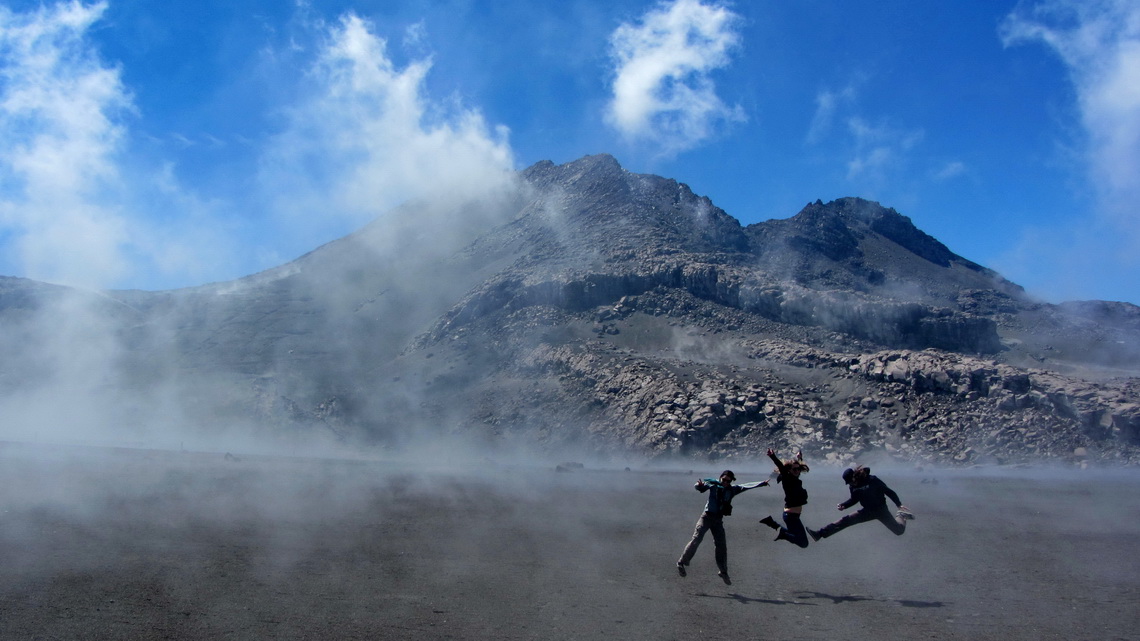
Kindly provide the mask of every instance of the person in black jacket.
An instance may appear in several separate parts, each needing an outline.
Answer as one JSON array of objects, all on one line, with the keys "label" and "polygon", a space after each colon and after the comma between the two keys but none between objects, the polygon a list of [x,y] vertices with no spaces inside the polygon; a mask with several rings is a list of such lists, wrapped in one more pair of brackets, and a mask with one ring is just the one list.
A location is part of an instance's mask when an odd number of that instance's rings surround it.
[{"label": "person in black jacket", "polygon": [[802,506],[807,503],[808,495],[799,476],[811,470],[803,461],[802,452],[798,452],[796,458],[780,461],[773,449],[768,449],[767,454],[775,464],[778,475],[776,482],[783,485],[785,500],[783,515],[785,526],[781,527],[772,516],[765,517],[760,522],[778,531],[775,540],[785,540],[802,548],[808,547],[808,535],[801,520]]},{"label": "person in black jacket", "polygon": [[[913,514],[901,502],[897,494],[877,477],[870,474],[870,468],[861,466],[845,469],[842,475],[844,482],[849,486],[850,498],[837,506],[842,511],[859,502],[861,509],[821,528],[817,531],[808,529],[808,532],[815,541],[828,537],[850,526],[873,520],[879,520],[896,535],[902,535],[905,531],[907,521],[915,518]],[[892,514],[886,503],[887,497],[899,508],[896,513]]]},{"label": "person in black jacket", "polygon": [[698,480],[694,487],[700,493],[709,492],[705,508],[697,522],[693,535],[676,564],[678,572],[682,577],[686,576],[686,569],[706,533],[711,530],[714,542],[715,559],[718,570],[718,576],[727,584],[731,584],[727,569],[727,550],[725,532],[722,518],[731,514],[732,508],[731,501],[734,496],[749,489],[768,485],[768,481],[749,483],[734,486],[735,476],[731,470],[724,470],[718,479],[707,478]]}]

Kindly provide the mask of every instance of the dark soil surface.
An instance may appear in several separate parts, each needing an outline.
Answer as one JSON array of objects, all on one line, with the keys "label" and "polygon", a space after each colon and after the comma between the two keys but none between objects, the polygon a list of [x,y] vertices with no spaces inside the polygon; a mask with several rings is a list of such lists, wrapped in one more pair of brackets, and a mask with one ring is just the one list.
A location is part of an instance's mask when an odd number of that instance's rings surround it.
[{"label": "dark soil surface", "polygon": [[[55,449],[9,445],[0,447],[0,639],[783,639],[1136,639],[1140,631],[1140,475],[1134,471],[1042,472],[875,470],[918,516],[900,538],[877,523],[862,524],[803,550],[773,539],[757,519],[779,514],[783,494],[773,486],[739,495],[727,524],[732,585],[717,579],[709,536],[683,579],[674,566],[706,498],[691,488],[696,477],[719,474],[719,468],[676,470],[528,467],[448,465],[446,457],[417,468],[399,462],[286,458],[131,450]],[[811,497],[803,518],[813,528],[840,516],[834,504],[847,497],[837,471],[819,464],[804,480]],[[736,468],[740,481],[763,479],[769,465]]]}]

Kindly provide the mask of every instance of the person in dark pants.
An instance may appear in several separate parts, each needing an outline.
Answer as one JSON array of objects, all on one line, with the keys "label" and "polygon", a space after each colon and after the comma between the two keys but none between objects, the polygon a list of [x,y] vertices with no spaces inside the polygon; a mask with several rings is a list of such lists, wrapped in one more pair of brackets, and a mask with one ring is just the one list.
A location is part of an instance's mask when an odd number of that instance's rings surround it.
[{"label": "person in dark pants", "polygon": [[[870,468],[861,466],[845,469],[842,475],[844,482],[849,486],[850,498],[837,506],[842,511],[858,503],[861,509],[821,528],[817,531],[808,529],[808,532],[815,541],[828,537],[850,526],[873,520],[879,520],[896,535],[902,535],[906,529],[906,521],[914,519],[914,515],[901,502],[897,494],[877,477],[870,474]],[[887,497],[899,508],[896,513],[892,514],[886,503]]]},{"label": "person in dark pants", "polygon": [[731,501],[736,495],[749,489],[768,485],[768,481],[750,483],[734,486],[735,476],[731,470],[725,470],[718,479],[700,479],[693,487],[701,493],[710,492],[705,508],[697,522],[692,536],[676,565],[678,572],[682,577],[686,576],[686,567],[690,562],[706,533],[711,530],[714,542],[715,561],[718,568],[718,576],[727,584],[731,584],[727,568],[727,549],[723,518],[730,515],[732,510]]},{"label": "person in dark pants", "polygon": [[776,482],[783,485],[785,500],[783,515],[785,526],[781,527],[770,515],[759,521],[777,531],[775,540],[785,540],[802,548],[808,547],[808,535],[801,519],[802,506],[807,503],[808,495],[800,479],[801,474],[811,470],[803,461],[802,452],[798,452],[796,457],[783,461],[777,457],[773,449],[768,449],[767,454],[775,464],[778,475]]}]

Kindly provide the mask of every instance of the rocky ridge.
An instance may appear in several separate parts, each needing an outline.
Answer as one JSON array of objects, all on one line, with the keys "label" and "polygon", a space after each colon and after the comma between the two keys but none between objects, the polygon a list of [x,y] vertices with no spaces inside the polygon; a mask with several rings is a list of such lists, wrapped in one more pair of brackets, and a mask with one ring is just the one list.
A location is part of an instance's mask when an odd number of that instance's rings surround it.
[{"label": "rocky ridge", "polygon": [[1131,377],[1093,382],[1043,369],[1017,367],[986,358],[937,350],[882,350],[857,353],[824,349],[797,342],[761,338],[729,339],[726,346],[715,332],[700,337],[736,354],[717,362],[619,347],[614,338],[647,330],[648,319],[627,311],[637,303],[627,299],[617,305],[629,314],[623,320],[602,320],[594,341],[557,345],[546,343],[530,349],[518,360],[518,377],[556,378],[565,392],[563,405],[600,408],[588,427],[594,436],[627,449],[664,455],[697,454],[728,458],[756,458],[773,445],[784,451],[799,449],[838,465],[876,454],[900,460],[952,464],[1006,464],[1048,460],[1085,464],[1093,461],[1140,464],[1140,381]]},{"label": "rocky ridge", "polygon": [[[154,422],[175,413],[190,425],[253,425],[256,433],[321,433],[354,447],[395,446],[428,439],[517,445],[556,452],[576,447],[601,455],[730,458],[760,456],[770,445],[838,463],[874,456],[958,464],[1058,461],[1140,463],[1140,307],[1094,300],[1055,305],[1033,300],[998,274],[955,254],[896,211],[857,197],[809,204],[794,217],[744,226],[679,181],[629,172],[603,154],[560,165],[544,161],[520,173],[518,194],[493,205],[476,206],[438,224],[413,206],[279,268],[241,280],[170,292],[106,292],[84,306],[84,320],[111,328],[107,343],[119,348],[93,393],[118,397],[109,424]],[[0,322],[7,330],[0,376],[11,399],[35,387],[16,364],[38,363],[45,318],[61,319],[60,290],[13,278],[0,281]]]}]

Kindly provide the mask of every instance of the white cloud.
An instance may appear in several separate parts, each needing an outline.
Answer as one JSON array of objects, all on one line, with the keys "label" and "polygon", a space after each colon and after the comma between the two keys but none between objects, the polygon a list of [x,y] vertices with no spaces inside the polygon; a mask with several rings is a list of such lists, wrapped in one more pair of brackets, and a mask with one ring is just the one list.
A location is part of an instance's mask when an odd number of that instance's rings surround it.
[{"label": "white cloud", "polygon": [[838,91],[822,90],[816,95],[816,109],[807,136],[807,143],[818,143],[830,132],[840,106],[850,103],[856,98],[856,90],[854,86],[850,85]]},{"label": "white cloud", "polygon": [[964,175],[968,169],[962,161],[950,161],[932,174],[933,178],[938,182],[949,180]]},{"label": "white cloud", "polygon": [[716,127],[726,121],[744,120],[743,111],[739,106],[728,107],[717,95],[710,73],[729,64],[731,51],[739,46],[738,16],[720,4],[704,4],[698,0],[673,0],[647,12],[638,24],[622,24],[611,36],[611,53],[616,65],[612,89],[613,95],[606,114],[607,122],[630,140],[646,140],[661,146],[667,154],[692,148],[713,135]]},{"label": "white cloud", "polygon": [[[19,13],[0,6],[0,233],[5,269],[34,279],[91,288],[138,286],[140,280],[168,275],[213,275],[210,271],[233,265],[237,253],[222,236],[213,208],[179,188],[168,163],[158,169],[128,159],[129,120],[137,115],[130,92],[123,84],[119,68],[105,62],[91,43],[89,31],[106,13],[107,3],[67,2]],[[190,147],[196,143],[188,137],[170,133],[170,138]]]},{"label": "white cloud", "polygon": [[[453,104],[431,103],[425,95],[424,81],[432,62],[422,58],[398,70],[387,56],[385,40],[375,35],[368,21],[349,14],[327,32],[327,39],[307,77],[308,96],[289,111],[287,129],[274,139],[263,156],[261,178],[282,212],[318,228],[362,223],[407,200],[462,202],[503,188],[513,175],[513,159],[505,127],[490,128],[479,111]],[[325,220],[311,219],[318,212]]]},{"label": "white cloud", "polygon": [[[923,128],[907,129],[894,124],[889,118],[879,118],[873,121],[860,113],[859,87],[868,81],[866,74],[856,73],[841,89],[823,89],[816,93],[816,107],[805,140],[807,145],[818,145],[837,150],[832,155],[837,160],[845,158],[846,178],[858,193],[868,197],[880,197],[883,190],[893,186],[906,173],[913,151],[926,138]],[[960,163],[951,163],[932,176],[938,179],[946,179],[965,169]],[[844,130],[834,132],[838,124]]]},{"label": "white cloud", "polygon": [[130,97],[121,82],[118,70],[103,64],[84,41],[85,33],[105,12],[106,3],[90,5],[72,2],[18,14],[0,6],[0,186],[0,223],[12,239],[19,268],[32,278],[96,286],[118,277],[127,268],[121,250],[128,237],[127,227],[113,197],[120,184],[115,159],[124,133],[116,118],[132,108]]},{"label": "white cloud", "polygon": [[[397,70],[385,55],[385,42],[374,35],[366,22],[350,14],[332,27],[317,24],[324,45],[294,50],[280,62],[312,55],[298,87],[301,98],[283,108],[285,128],[269,141],[248,140],[259,152],[264,193],[245,193],[243,205],[200,197],[179,183],[178,158],[135,157],[128,125],[139,115],[118,68],[102,60],[90,32],[107,10],[107,3],[68,2],[20,13],[0,8],[0,272],[90,288],[189,285],[241,275],[250,267],[264,268],[341,234],[409,199],[429,199],[439,204],[462,202],[501,188],[515,176],[507,129],[488,126],[479,112],[451,102],[436,103],[425,98],[424,79],[431,65],[425,58]],[[178,152],[217,149],[226,143],[203,132],[170,132],[149,137],[179,143],[167,147]],[[250,248],[240,234],[253,224],[285,223],[285,228],[263,229],[259,247]],[[422,45],[422,28],[412,26],[409,36]],[[294,216],[274,219],[279,210]]]},{"label": "white cloud", "polygon": [[902,131],[885,124],[873,125],[858,117],[851,117],[847,122],[849,131],[854,141],[854,156],[847,164],[847,179],[851,181],[859,181],[864,184],[866,189],[873,191],[886,183],[892,171],[903,164],[907,155],[924,137],[923,130]]},{"label": "white cloud", "polygon": [[1140,218],[1136,204],[1140,199],[1140,5],[1133,0],[1048,0],[1043,2],[1021,4],[1004,21],[1001,34],[1006,46],[1030,42],[1041,42],[1051,48],[1065,64],[1076,92],[1081,121],[1087,136],[1086,158],[1090,177],[1100,196],[1102,209],[1112,224],[1133,237],[1133,247],[1125,253],[1134,257],[1140,248]]}]

